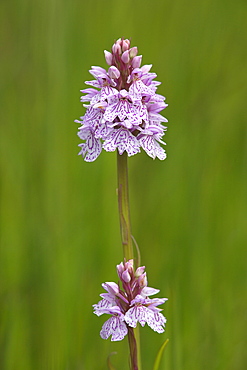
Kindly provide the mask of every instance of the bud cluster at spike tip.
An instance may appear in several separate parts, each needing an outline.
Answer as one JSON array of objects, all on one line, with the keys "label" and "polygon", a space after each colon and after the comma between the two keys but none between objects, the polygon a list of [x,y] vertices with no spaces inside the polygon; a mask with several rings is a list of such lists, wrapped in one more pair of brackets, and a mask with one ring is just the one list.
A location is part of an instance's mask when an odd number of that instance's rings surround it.
[{"label": "bud cluster at spike tip", "polygon": [[163,161],[166,157],[165,150],[159,144],[165,144],[162,140],[166,130],[162,123],[168,121],[159,113],[168,105],[164,102],[165,98],[162,95],[156,94],[157,87],[161,83],[153,80],[158,76],[154,73],[150,73],[151,65],[145,65],[141,67],[142,56],[137,55],[138,51],[137,47],[130,47],[130,40],[118,39],[114,44],[112,48],[112,52],[105,51],[105,58],[106,62],[109,66],[108,71],[100,67],[92,66],[89,72],[92,74],[95,80],[84,82],[91,87],[80,91],[85,94],[81,98],[81,102],[85,103],[86,111],[85,115],[75,122],[81,124],[78,135],[84,142],[78,145],[81,149],[79,153],[83,157],[85,161],[92,162],[97,158],[103,149],[109,152],[117,150],[121,155],[125,150],[129,156],[139,153],[141,148],[153,159],[158,158]]},{"label": "bud cluster at spike tip", "polygon": [[103,314],[108,314],[112,316],[103,324],[100,335],[104,340],[111,336],[111,341],[121,341],[128,333],[128,327],[136,328],[138,321],[142,327],[146,324],[158,333],[162,333],[165,329],[166,318],[161,313],[162,309],[156,307],[166,302],[167,298],[150,298],[148,297],[158,293],[159,290],[147,286],[147,279],[144,265],[134,270],[133,265],[133,260],[126,261],[128,262],[117,264],[117,273],[122,284],[122,288],[114,282],[108,282],[101,284],[107,293],[100,294],[102,299],[98,303],[93,305],[94,312],[97,316],[101,316]]}]

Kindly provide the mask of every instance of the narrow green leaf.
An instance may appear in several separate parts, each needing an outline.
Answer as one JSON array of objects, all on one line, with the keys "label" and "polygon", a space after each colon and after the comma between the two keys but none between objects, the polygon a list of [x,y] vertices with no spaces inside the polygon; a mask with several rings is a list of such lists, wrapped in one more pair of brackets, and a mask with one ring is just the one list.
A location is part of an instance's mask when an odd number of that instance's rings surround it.
[{"label": "narrow green leaf", "polygon": [[107,365],[109,370],[116,370],[116,369],[112,364],[110,360],[111,356],[117,354],[117,352],[112,352],[108,355],[107,360]]},{"label": "narrow green leaf", "polygon": [[162,356],[165,349],[169,341],[169,339],[166,339],[165,341],[160,348],[157,354],[154,365],[153,370],[159,370],[159,368]]},{"label": "narrow green leaf", "polygon": [[141,256],[139,247],[133,235],[131,235],[131,237],[133,241],[136,248],[137,256],[136,266],[139,267],[141,263]]}]

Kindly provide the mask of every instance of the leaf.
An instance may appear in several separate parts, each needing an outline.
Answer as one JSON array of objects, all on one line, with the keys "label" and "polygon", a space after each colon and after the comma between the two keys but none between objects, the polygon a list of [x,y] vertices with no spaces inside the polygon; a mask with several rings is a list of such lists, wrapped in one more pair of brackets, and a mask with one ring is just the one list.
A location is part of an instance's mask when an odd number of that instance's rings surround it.
[{"label": "leaf", "polygon": [[136,266],[139,267],[141,263],[141,256],[139,247],[133,235],[131,235],[131,237],[135,245],[137,253],[137,259]]},{"label": "leaf", "polygon": [[107,365],[109,370],[116,370],[116,369],[112,364],[110,360],[111,356],[117,354],[117,352],[112,352],[108,355],[107,360]]},{"label": "leaf", "polygon": [[165,349],[169,341],[169,339],[166,339],[165,341],[160,348],[157,354],[154,365],[153,370],[159,370],[159,368],[162,356]]}]

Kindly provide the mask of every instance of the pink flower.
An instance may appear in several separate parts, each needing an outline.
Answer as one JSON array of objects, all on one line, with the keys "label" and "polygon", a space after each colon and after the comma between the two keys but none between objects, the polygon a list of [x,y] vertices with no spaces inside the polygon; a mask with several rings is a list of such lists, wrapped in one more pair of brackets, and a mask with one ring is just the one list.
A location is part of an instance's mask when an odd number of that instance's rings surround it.
[{"label": "pink flower", "polygon": [[147,286],[147,279],[144,265],[134,270],[133,265],[133,260],[128,261],[117,265],[117,272],[122,284],[122,288],[114,282],[103,283],[102,286],[108,292],[100,294],[103,299],[96,304],[93,304],[94,312],[97,316],[101,316],[103,314],[108,314],[112,316],[104,323],[100,334],[103,339],[106,339],[110,336],[112,336],[111,340],[114,341],[122,340],[128,332],[128,327],[136,327],[138,322],[143,326],[146,324],[158,333],[164,332],[165,328],[166,319],[161,313],[162,309],[158,308],[158,306],[164,303],[168,298],[150,298],[148,297],[158,293],[158,289],[152,288]]},{"label": "pink flower", "polygon": [[125,150],[129,157],[140,152],[141,148],[152,158],[158,158],[162,160],[166,158],[165,151],[161,145],[166,144],[161,140],[165,133],[166,129],[161,123],[168,120],[158,113],[168,106],[164,102],[165,98],[162,95],[156,94],[157,87],[160,83],[153,80],[157,77],[155,73],[150,73],[151,65],[145,65],[141,67],[141,62],[142,56],[137,56],[138,51],[136,47],[130,48],[130,40],[118,39],[112,47],[112,52],[104,51],[106,62],[109,66],[108,71],[100,67],[92,66],[89,72],[92,74],[95,80],[84,82],[92,87],[82,90],[81,91],[87,95],[81,97],[81,103],[88,102],[84,106],[87,110],[84,116],[79,120],[74,121],[81,124],[78,135],[85,142],[79,145],[81,149],[78,155],[82,155],[85,161],[93,161],[98,157],[101,152],[102,148],[109,152],[117,150],[121,155]]}]

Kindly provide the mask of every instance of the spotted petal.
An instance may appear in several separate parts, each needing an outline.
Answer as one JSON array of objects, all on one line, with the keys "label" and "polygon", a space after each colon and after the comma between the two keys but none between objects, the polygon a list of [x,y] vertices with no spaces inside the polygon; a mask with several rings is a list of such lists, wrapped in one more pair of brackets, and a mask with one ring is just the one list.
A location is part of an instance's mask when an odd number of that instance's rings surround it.
[{"label": "spotted petal", "polygon": [[136,305],[128,310],[125,315],[125,320],[128,325],[135,328],[136,327],[138,322],[142,325],[140,326],[144,326],[147,321],[147,314],[148,316],[147,308],[144,306],[140,304],[141,305]]},{"label": "spotted petal", "polygon": [[149,87],[144,84],[140,79],[138,79],[132,83],[129,89],[130,94],[133,100],[134,101],[143,99],[142,98],[142,96],[150,96],[154,95],[154,91]]},{"label": "spotted petal", "polygon": [[90,162],[91,162],[97,159],[97,158],[100,154],[102,149],[102,145],[100,139],[96,139],[93,133],[91,131],[86,140],[86,143],[79,144],[79,147],[81,147],[81,149],[78,155],[82,155],[83,156],[85,161]]},{"label": "spotted petal", "polygon": [[102,339],[108,339],[111,335],[111,341],[119,341],[123,339],[127,334],[128,333],[128,329],[124,321],[123,322],[123,317],[119,316],[113,316],[104,323],[100,332],[100,335]]},{"label": "spotted petal", "polygon": [[94,304],[93,306],[94,310],[94,312],[92,312],[98,316],[100,316],[105,313],[105,309],[107,309],[113,306],[113,302],[110,302],[110,300],[103,299],[99,301],[98,304]]},{"label": "spotted petal", "polygon": [[160,146],[153,136],[149,135],[144,135],[146,136],[142,136],[139,140],[140,144],[147,154],[154,159],[157,157],[161,160],[164,160],[166,157],[166,153],[164,149]]},{"label": "spotted petal", "polygon": [[159,312],[152,312],[150,309],[147,318],[147,324],[155,331],[159,333],[163,333],[165,331],[164,326],[165,328],[166,318]]},{"label": "spotted petal", "polygon": [[131,134],[131,132],[124,128],[120,128],[118,129],[114,129],[106,139],[103,145],[103,148],[107,151],[115,151],[118,147],[119,154],[121,155],[125,150],[128,154],[128,156],[132,156],[140,151],[140,146],[138,141],[135,136]]}]

